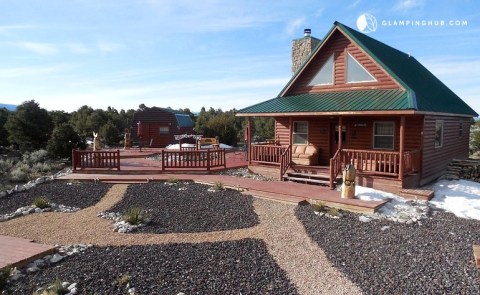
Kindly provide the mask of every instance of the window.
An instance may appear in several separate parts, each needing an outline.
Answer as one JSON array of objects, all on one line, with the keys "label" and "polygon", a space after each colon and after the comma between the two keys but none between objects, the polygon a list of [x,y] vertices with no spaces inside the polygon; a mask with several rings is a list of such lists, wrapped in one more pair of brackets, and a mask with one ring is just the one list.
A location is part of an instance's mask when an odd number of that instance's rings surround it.
[{"label": "window", "polygon": [[376,80],[358,61],[352,56],[348,52],[347,57],[347,83],[366,82],[376,81]]},{"label": "window", "polygon": [[463,135],[463,122],[460,122],[459,125],[459,137],[462,137]]},{"label": "window", "polygon": [[[339,132],[339,125],[335,125],[335,131],[334,138],[335,144],[337,144],[338,146]],[[344,125],[342,125],[342,132],[341,139],[343,144],[347,143],[346,142],[346,126]]]},{"label": "window", "polygon": [[437,120],[435,126],[435,148],[439,148],[443,146],[443,136],[444,122],[441,120]]},{"label": "window", "polygon": [[162,135],[169,135],[169,127],[160,127],[159,130],[159,134]]},{"label": "window", "polygon": [[333,54],[332,54],[318,72],[308,85],[310,86],[321,85],[329,85],[333,84],[333,67],[334,61]]},{"label": "window", "polygon": [[293,123],[293,144],[307,144],[308,142],[308,122],[306,121],[296,121],[294,122]]},{"label": "window", "polygon": [[395,126],[394,122],[375,122],[374,125],[374,140],[373,147],[376,149],[394,149],[394,136]]}]

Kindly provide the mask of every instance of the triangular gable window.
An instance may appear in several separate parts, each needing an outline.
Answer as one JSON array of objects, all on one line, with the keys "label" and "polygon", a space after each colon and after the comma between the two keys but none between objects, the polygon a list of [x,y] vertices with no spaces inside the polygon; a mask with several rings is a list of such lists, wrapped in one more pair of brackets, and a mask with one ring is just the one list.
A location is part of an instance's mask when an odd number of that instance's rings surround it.
[{"label": "triangular gable window", "polygon": [[348,52],[347,57],[347,83],[366,82],[376,81],[376,80],[358,61],[352,56]]},{"label": "triangular gable window", "polygon": [[310,82],[308,85],[310,86],[321,85],[329,85],[333,84],[333,62],[334,64],[333,53],[327,60],[316,75],[315,76]]}]

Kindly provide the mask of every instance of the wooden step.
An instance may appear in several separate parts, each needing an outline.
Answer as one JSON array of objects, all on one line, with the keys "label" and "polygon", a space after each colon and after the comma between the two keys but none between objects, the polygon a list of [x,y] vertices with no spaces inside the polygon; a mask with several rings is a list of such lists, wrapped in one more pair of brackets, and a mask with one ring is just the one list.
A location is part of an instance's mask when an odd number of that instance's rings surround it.
[{"label": "wooden step", "polygon": [[473,249],[475,261],[475,263],[478,269],[479,267],[480,269],[480,245],[473,245]]},{"label": "wooden step", "polygon": [[434,195],[434,191],[425,189],[411,189],[405,188],[400,190],[398,194],[403,197],[407,199],[416,200],[423,200],[428,201],[432,199]]},{"label": "wooden step", "polygon": [[282,194],[275,193],[271,192],[262,191],[250,189],[249,190],[243,191],[242,194],[249,195],[251,195],[255,197],[261,198],[278,201],[297,205],[301,202],[305,200],[306,199],[297,196],[293,196]]},{"label": "wooden step", "polygon": [[328,181],[330,177],[329,174],[315,174],[307,173],[291,172],[287,172],[287,176],[290,177],[296,177],[312,179],[328,179]]},{"label": "wooden step", "polygon": [[295,177],[290,177],[288,176],[284,178],[289,181],[301,182],[311,184],[318,184],[328,186],[330,185],[330,181],[328,180],[324,180],[307,178]]}]

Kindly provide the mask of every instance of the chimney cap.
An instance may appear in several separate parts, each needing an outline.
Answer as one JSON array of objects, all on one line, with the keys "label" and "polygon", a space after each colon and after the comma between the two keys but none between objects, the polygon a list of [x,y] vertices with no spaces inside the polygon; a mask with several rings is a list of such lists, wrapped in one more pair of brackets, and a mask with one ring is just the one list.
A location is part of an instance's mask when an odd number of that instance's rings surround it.
[{"label": "chimney cap", "polygon": [[304,35],[305,37],[309,37],[311,34],[311,29],[304,29]]}]

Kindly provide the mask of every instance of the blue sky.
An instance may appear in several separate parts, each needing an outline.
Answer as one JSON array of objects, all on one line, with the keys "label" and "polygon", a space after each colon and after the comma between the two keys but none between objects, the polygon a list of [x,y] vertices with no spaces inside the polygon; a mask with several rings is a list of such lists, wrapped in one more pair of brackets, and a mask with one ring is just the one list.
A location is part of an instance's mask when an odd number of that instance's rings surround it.
[{"label": "blue sky", "polygon": [[[0,102],[15,104],[34,98],[45,109],[73,111],[84,105],[105,109],[110,106],[120,109],[136,108],[142,103],[151,106],[183,108],[199,111],[202,106],[225,109],[241,108],[275,97],[291,76],[291,40],[303,36],[303,28],[311,28],[313,37],[323,38],[336,20],[357,30],[357,18],[367,12],[377,18],[378,28],[370,36],[414,56],[480,114],[480,14],[480,2],[463,0],[456,1],[400,0],[395,1],[367,0],[336,1],[326,0],[265,1],[163,0],[90,0],[75,1],[53,0],[0,0]],[[444,20],[445,26],[392,26],[394,21],[415,21]],[[450,25],[449,21],[459,21],[461,25]]]}]

